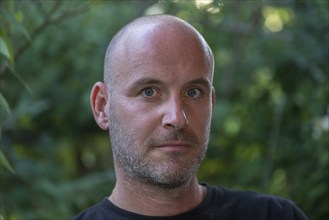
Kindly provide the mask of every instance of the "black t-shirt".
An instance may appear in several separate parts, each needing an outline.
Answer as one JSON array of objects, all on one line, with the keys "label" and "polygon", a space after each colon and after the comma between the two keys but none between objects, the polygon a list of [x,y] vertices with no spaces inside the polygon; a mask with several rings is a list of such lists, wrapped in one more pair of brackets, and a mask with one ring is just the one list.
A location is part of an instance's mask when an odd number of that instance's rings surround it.
[{"label": "black t-shirt", "polygon": [[154,220],[236,220],[307,220],[307,218],[299,208],[291,201],[280,197],[268,195],[247,191],[240,191],[232,190],[217,186],[211,186],[204,184],[207,188],[207,194],[203,202],[195,208],[187,212],[178,215],[165,217],[146,216],[130,212],[116,206],[105,197],[100,203],[90,207],[71,219],[72,220]]}]

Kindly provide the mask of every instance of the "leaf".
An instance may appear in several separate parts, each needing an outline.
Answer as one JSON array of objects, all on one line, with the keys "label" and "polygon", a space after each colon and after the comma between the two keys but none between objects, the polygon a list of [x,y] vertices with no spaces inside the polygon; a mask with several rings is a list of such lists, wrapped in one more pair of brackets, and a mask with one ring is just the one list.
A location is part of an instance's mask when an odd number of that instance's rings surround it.
[{"label": "leaf", "polygon": [[9,59],[11,58],[11,56],[9,50],[5,41],[1,35],[0,37],[0,50],[1,54],[2,54]]},{"label": "leaf", "polygon": [[25,27],[23,23],[24,15],[21,11],[16,11],[15,6],[11,6],[13,7],[12,10],[2,10],[1,12],[6,20],[11,23],[12,28],[13,27],[15,33],[16,31],[16,30],[20,32],[25,36],[27,40],[32,41],[31,37],[28,31]]},{"label": "leaf", "polygon": [[14,67],[9,65],[8,67],[13,75],[19,80],[30,94],[33,94],[33,92],[31,88],[28,83],[24,80],[22,76],[16,71]]},{"label": "leaf", "polygon": [[14,56],[12,47],[10,42],[5,32],[1,29],[0,30],[0,38],[1,54],[2,54],[6,57],[7,57],[10,62],[10,63],[7,64],[8,68],[10,69],[12,74],[21,82],[31,95],[32,93],[32,89],[15,69],[14,60]]},{"label": "leaf", "polygon": [[1,28],[0,31],[0,53],[2,54],[10,61],[11,65],[15,66],[14,65],[14,59],[13,50],[10,42],[9,39],[6,34]]},{"label": "leaf", "polygon": [[1,109],[2,107],[5,111],[6,112],[9,114],[11,114],[10,108],[8,103],[7,101],[1,92],[0,93],[0,103]]},{"label": "leaf", "polygon": [[14,174],[16,173],[15,171],[9,163],[2,151],[0,151],[0,161],[1,165],[2,165]]},{"label": "leaf", "polygon": [[21,11],[17,11],[15,15],[15,22],[16,20],[15,24],[16,28],[26,37],[27,41],[28,39],[31,43],[32,41],[31,37],[28,31],[25,27],[23,23],[24,17],[23,13]]}]

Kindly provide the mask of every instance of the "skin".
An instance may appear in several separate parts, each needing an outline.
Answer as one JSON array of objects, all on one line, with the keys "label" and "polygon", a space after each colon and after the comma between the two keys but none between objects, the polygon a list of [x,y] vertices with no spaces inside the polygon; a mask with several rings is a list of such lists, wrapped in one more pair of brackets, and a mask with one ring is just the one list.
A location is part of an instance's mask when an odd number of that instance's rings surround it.
[{"label": "skin", "polygon": [[90,101],[95,119],[100,128],[109,131],[114,158],[114,162],[117,180],[115,187],[109,198],[114,204],[123,209],[140,214],[152,216],[167,216],[179,214],[191,210],[201,203],[206,193],[205,187],[199,185],[196,176],[196,172],[205,155],[208,143],[211,119],[215,96],[214,90],[212,86],[213,70],[213,57],[210,49],[201,36],[188,24],[172,16],[157,16],[150,18],[143,18],[133,22],[128,29],[122,32],[109,49],[105,62],[105,83],[97,82],[92,89]]}]

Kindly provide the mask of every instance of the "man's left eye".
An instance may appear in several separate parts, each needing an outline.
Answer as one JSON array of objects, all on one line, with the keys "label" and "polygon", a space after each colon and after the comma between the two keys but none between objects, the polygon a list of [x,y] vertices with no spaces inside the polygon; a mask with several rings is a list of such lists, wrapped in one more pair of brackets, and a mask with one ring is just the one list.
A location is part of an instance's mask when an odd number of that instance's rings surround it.
[{"label": "man's left eye", "polygon": [[156,95],[156,92],[154,88],[148,87],[149,88],[145,88],[143,91],[143,95],[146,97],[152,97]]},{"label": "man's left eye", "polygon": [[186,95],[189,97],[195,98],[196,97],[200,96],[201,93],[199,89],[197,89],[193,88],[195,89],[190,89],[188,90]]}]

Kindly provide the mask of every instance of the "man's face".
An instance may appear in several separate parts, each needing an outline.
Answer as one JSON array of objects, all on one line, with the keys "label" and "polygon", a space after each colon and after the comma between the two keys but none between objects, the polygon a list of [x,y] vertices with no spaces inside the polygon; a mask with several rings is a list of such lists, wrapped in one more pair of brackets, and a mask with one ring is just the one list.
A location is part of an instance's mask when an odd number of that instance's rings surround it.
[{"label": "man's face", "polygon": [[[149,39],[141,44],[129,45],[118,53],[117,74],[109,100],[109,127],[112,147],[116,166],[123,174],[142,182],[166,188],[173,188],[181,185],[189,181],[196,171],[205,155],[208,142],[212,109],[214,98],[212,83],[212,68],[209,59],[200,46],[190,45],[185,45],[179,40],[173,43],[158,38],[155,43],[149,35]],[[162,42],[159,46],[158,40]]]}]

